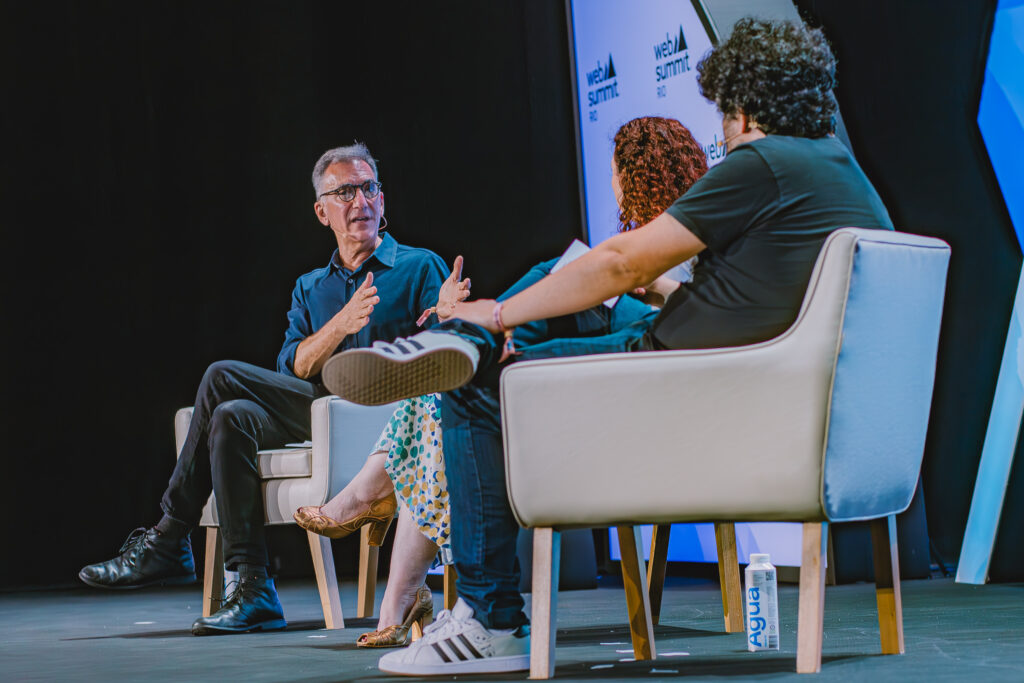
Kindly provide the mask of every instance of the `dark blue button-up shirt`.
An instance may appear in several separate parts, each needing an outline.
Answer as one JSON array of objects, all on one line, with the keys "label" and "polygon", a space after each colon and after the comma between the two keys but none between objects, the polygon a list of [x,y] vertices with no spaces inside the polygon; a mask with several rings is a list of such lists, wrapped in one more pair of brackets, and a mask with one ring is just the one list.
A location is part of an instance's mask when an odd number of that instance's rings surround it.
[{"label": "dark blue button-up shirt", "polygon": [[[401,245],[386,232],[381,243],[370,257],[354,272],[344,268],[336,249],[328,265],[299,277],[293,291],[291,308],[287,315],[289,324],[277,362],[277,371],[293,376],[296,349],[304,339],[320,329],[345,306],[369,272],[373,272],[374,281],[380,301],[374,308],[367,325],[358,332],[343,339],[336,351],[368,346],[375,340],[389,340],[418,332],[415,322],[423,311],[436,304],[439,290],[449,272],[440,256],[428,250]],[[310,377],[310,381],[319,381],[319,377]]]}]

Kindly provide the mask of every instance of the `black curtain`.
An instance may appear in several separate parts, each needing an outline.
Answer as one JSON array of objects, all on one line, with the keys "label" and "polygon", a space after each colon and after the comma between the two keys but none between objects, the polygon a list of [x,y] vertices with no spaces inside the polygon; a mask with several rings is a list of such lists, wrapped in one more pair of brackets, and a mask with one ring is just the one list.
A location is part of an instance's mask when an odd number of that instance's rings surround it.
[{"label": "black curtain", "polygon": [[361,139],[378,158],[391,233],[400,241],[434,249],[448,262],[463,253],[476,296],[493,296],[535,262],[556,254],[581,233],[564,8],[560,2],[497,2],[399,3],[262,2],[200,3],[57,2],[5,3],[0,11],[0,48],[3,52],[3,298],[5,318],[2,432],[4,544],[0,586],[72,583],[79,566],[111,556],[132,527],[152,524],[175,457],[171,421],[176,408],[191,404],[204,369],[212,360],[232,358],[272,367],[283,335],[295,277],[327,263],[335,241],[312,213],[311,169],[322,150]]},{"label": "black curtain", "polygon": [[[477,296],[495,295],[530,264],[556,253],[581,232],[564,5],[556,0],[443,3],[179,3],[73,2],[5,3],[0,9],[2,173],[4,360],[0,439],[4,452],[2,587],[70,583],[81,564],[108,558],[132,527],[152,523],[174,458],[171,419],[175,408],[190,404],[205,365],[225,357],[271,366],[283,337],[289,294],[296,276],[326,263],[334,241],[312,214],[311,166],[324,149],[361,138],[379,158],[390,228],[398,240],[432,248],[447,261],[462,253]],[[838,96],[855,151],[902,230],[943,237],[953,248],[934,404],[923,475],[930,531],[941,557],[952,563],[958,554],[1020,264],[1021,255],[974,122],[994,2],[797,0],[804,17],[824,27],[840,59]],[[1023,503],[1021,467],[1015,469],[992,576],[1013,577],[1020,531],[1011,522]]]}]

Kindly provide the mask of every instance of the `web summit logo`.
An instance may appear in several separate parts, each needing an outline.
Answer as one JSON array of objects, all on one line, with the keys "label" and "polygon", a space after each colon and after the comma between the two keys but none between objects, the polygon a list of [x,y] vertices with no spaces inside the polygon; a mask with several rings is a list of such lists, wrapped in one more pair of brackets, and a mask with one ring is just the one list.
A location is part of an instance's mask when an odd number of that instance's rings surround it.
[{"label": "web summit logo", "polygon": [[681,24],[677,36],[673,37],[667,31],[665,35],[665,40],[658,43],[653,46],[656,61],[660,63],[656,64],[656,81],[660,82],[691,70],[688,50]]},{"label": "web summit logo", "polygon": [[610,54],[606,65],[598,61],[596,68],[585,73],[589,89],[587,97],[589,106],[594,107],[599,104],[615,98],[619,97],[618,86],[612,55]]}]

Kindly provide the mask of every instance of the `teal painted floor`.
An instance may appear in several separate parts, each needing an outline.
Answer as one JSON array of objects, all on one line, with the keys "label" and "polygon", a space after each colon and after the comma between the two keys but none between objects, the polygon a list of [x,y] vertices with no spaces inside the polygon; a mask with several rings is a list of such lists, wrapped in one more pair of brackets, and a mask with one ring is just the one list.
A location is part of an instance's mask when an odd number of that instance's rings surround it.
[{"label": "teal painted floor", "polygon": [[[861,584],[827,588],[822,673],[816,676],[795,675],[797,587],[780,586],[781,652],[768,654],[746,652],[743,634],[724,635],[718,586],[711,582],[669,578],[661,624],[656,630],[657,661],[623,662],[631,656],[622,589],[615,586],[559,594],[557,681],[602,681],[629,680],[746,681],[1024,681],[1024,584],[962,586],[948,579],[912,581],[903,583],[906,655],[880,656],[873,586]],[[313,583],[284,582],[280,594],[290,626],[280,633],[196,638],[187,629],[200,610],[200,587],[191,587],[113,594],[81,589],[62,591],[0,594],[0,681],[381,681],[402,680],[379,674],[375,665],[380,653],[355,648],[355,637],[374,626],[374,621],[349,619],[345,630],[325,631]],[[355,610],[355,586],[342,584],[342,605],[349,615]],[[526,673],[488,677],[462,676],[457,680],[525,680]]]}]

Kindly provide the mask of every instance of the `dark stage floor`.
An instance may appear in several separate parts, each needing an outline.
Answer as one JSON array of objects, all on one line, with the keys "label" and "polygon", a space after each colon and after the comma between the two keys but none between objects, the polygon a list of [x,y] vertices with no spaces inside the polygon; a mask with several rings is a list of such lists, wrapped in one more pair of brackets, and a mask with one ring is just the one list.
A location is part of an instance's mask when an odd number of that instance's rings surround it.
[{"label": "dark stage floor", "polygon": [[[742,634],[724,635],[718,586],[709,582],[669,578],[656,644],[660,656],[653,662],[620,661],[631,656],[622,589],[614,586],[560,594],[557,680],[604,681],[631,679],[858,681],[1024,681],[1024,585],[962,586],[949,580],[911,581],[903,584],[906,655],[880,657],[873,586],[862,584],[827,588],[823,672],[817,677],[795,675],[797,587],[780,587],[782,646],[781,653],[748,654]],[[374,667],[381,652],[356,649],[354,639],[374,624],[369,620],[348,620],[346,630],[324,631],[314,584],[292,581],[281,586],[281,597],[291,626],[282,633],[196,638],[187,630],[200,608],[200,587],[111,594],[84,589],[0,595],[0,681],[306,681],[391,680]],[[354,584],[343,585],[342,606],[350,615],[355,609]],[[494,676],[488,680],[524,680],[525,674]]]}]

